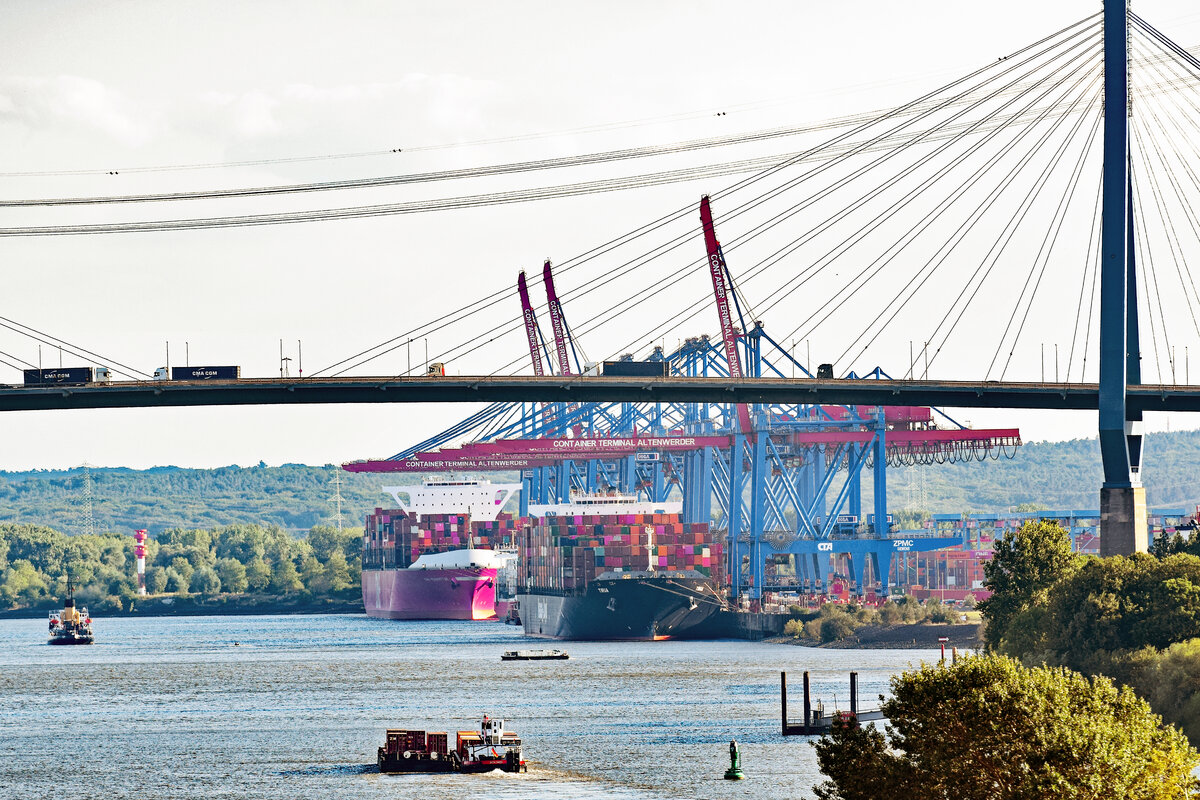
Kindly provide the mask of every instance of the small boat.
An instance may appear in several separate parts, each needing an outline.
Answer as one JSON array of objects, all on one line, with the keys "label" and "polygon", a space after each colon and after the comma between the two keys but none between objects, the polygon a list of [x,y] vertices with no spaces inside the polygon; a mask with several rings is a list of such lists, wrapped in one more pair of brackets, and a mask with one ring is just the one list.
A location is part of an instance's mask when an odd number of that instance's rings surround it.
[{"label": "small boat", "polygon": [[90,617],[86,607],[76,607],[73,595],[73,585],[68,575],[67,584],[67,594],[62,611],[51,611],[49,615],[49,645],[59,645],[93,644],[94,640]]},{"label": "small boat", "polygon": [[437,773],[444,772],[479,773],[500,770],[506,772],[528,771],[526,763],[522,758],[522,742],[515,733],[504,731],[504,720],[490,718],[484,715],[479,731],[458,731],[455,750],[448,749],[448,733],[417,730],[387,729],[385,746],[378,748],[377,762],[381,773]]},{"label": "small boat", "polygon": [[569,659],[569,654],[561,650],[553,649],[538,649],[534,650],[525,650],[507,651],[502,654],[501,660],[505,661],[522,660],[562,660]]}]

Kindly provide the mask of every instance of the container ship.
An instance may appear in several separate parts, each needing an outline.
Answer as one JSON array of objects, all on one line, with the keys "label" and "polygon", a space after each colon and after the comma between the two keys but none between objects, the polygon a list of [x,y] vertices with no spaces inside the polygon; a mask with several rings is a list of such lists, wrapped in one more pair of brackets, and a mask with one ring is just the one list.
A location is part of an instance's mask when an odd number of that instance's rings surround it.
[{"label": "container ship", "polygon": [[382,490],[394,498],[396,508],[379,508],[367,516],[363,544],[362,584],[364,607],[368,617],[410,620],[483,620],[496,618],[497,572],[517,559],[513,541],[518,532],[514,519],[502,511],[509,498],[521,488],[520,484],[493,484],[485,480],[426,480],[419,486],[386,487]]},{"label": "container ship", "polygon": [[722,548],[706,524],[682,522],[679,513],[575,513],[595,509],[596,504],[575,503],[523,524],[518,541],[519,573],[518,603],[525,634],[532,637],[583,640],[652,640],[683,637],[699,628],[725,605],[719,588],[722,584]]}]

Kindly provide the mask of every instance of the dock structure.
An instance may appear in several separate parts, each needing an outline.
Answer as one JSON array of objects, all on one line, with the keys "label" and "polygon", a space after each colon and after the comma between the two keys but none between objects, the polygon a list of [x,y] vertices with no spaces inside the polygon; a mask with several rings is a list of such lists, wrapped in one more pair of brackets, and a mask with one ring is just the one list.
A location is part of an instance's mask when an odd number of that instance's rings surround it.
[{"label": "dock structure", "polygon": [[858,706],[858,689],[857,672],[850,672],[850,711],[839,711],[827,712],[822,701],[817,701],[814,707],[811,696],[810,677],[808,670],[803,673],[803,719],[798,721],[790,720],[788,714],[787,681],[786,671],[781,671],[781,732],[782,736],[804,735],[808,736],[825,734],[832,728],[833,720],[838,716],[855,718],[861,722],[881,720],[886,719],[881,709],[860,710]]}]

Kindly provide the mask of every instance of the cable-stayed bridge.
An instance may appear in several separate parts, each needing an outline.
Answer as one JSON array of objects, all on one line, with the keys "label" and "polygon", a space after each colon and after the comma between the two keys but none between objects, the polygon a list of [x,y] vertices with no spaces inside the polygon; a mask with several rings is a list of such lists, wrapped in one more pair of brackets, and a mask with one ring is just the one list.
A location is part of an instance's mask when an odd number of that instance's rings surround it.
[{"label": "cable-stayed bridge", "polygon": [[[1200,150],[1200,61],[1122,3],[1109,0],[1099,12],[886,113],[831,121],[829,138],[790,151],[718,161],[719,148],[795,141],[799,128],[743,137],[497,165],[475,171],[495,178],[701,152],[704,161],[691,166],[432,200],[246,215],[0,227],[0,237],[124,234],[301,223],[491,206],[692,181],[733,180],[703,202],[699,227],[692,202],[554,266],[559,295],[545,266],[546,302],[519,305],[512,289],[493,290],[302,378],[183,382],[149,380],[149,374],[8,319],[0,324],[128,379],[102,384],[0,387],[0,410],[287,403],[448,402],[487,403],[457,425],[378,463],[379,470],[411,462],[486,465],[514,461],[514,452],[461,451],[506,441],[528,442],[525,496],[542,501],[609,488],[683,498],[689,520],[715,520],[729,531],[732,558],[750,555],[750,576],[761,566],[763,552],[796,554],[845,532],[833,520],[854,517],[854,532],[887,541],[886,465],[1007,454],[1019,439],[1010,428],[977,434],[935,409],[968,407],[1098,409],[1105,471],[1101,500],[1107,553],[1145,548],[1140,439],[1144,412],[1197,410],[1200,388],[1190,385],[1190,346],[1200,344],[1200,290],[1189,266],[1200,253]],[[235,197],[273,197],[458,180],[472,175],[461,170],[360,180],[138,195],[10,199],[0,209],[99,206],[118,209]],[[426,376],[424,366],[385,378],[360,375],[424,339],[436,342],[432,362],[460,374]],[[545,442],[614,441],[632,442],[591,457],[545,455]],[[862,476],[874,482],[874,522],[861,523]],[[639,376],[613,374],[600,363],[660,365]],[[706,438],[689,450],[640,442]],[[13,368],[32,368],[30,361],[6,350],[0,357]],[[585,344],[606,354],[592,363],[581,350]],[[537,314],[548,314],[553,335],[544,336]],[[715,302],[720,333],[707,338]],[[1048,381],[1044,347],[1055,349]]]}]

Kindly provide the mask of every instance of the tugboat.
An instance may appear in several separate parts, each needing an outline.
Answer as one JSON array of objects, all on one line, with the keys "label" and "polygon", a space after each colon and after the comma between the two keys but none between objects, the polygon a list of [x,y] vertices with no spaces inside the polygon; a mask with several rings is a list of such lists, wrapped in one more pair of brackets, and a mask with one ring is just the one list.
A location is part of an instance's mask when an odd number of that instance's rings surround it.
[{"label": "tugboat", "polygon": [[388,729],[385,746],[378,748],[377,762],[381,773],[424,773],[445,772],[478,773],[499,770],[506,772],[527,772],[527,764],[521,757],[521,739],[514,733],[504,731],[504,720],[488,718],[485,714],[479,731],[457,731],[456,749],[448,750],[448,733],[393,729]]},{"label": "tugboat", "polygon": [[76,607],[73,595],[73,585],[68,575],[67,584],[67,595],[61,612],[53,611],[49,612],[49,645],[59,645],[93,644],[94,638],[90,617],[86,607]]}]

